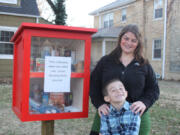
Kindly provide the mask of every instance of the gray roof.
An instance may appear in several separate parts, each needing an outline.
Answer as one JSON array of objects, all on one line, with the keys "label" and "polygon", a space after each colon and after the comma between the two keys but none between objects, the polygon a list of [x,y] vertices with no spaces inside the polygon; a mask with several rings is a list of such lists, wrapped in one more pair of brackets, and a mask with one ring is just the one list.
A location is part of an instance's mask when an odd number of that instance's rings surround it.
[{"label": "gray roof", "polygon": [[15,14],[26,15],[39,16],[39,11],[37,5],[36,0],[19,0],[21,1],[20,6],[11,5],[9,4],[10,5],[5,5],[1,4],[0,7],[0,14],[3,13],[11,14]]},{"label": "gray roof", "polygon": [[137,1],[135,0],[117,0],[109,4],[94,11],[88,14],[91,15],[95,15],[99,13],[114,9],[119,7],[124,6],[131,3]]},{"label": "gray roof", "polygon": [[116,38],[120,35],[119,34],[123,27],[121,26],[117,27],[113,27],[100,29],[99,28],[98,32],[92,35],[92,38]]}]

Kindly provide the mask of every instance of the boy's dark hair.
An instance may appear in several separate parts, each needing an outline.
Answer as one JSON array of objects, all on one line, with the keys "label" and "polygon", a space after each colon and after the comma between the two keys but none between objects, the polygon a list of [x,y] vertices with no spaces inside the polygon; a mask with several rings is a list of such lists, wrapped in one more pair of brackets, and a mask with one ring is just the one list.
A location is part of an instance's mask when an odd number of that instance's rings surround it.
[{"label": "boy's dark hair", "polygon": [[103,87],[102,92],[103,96],[108,96],[108,92],[107,88],[109,84],[116,81],[120,81],[121,82],[119,78],[113,78],[113,79],[106,81],[106,82]]}]

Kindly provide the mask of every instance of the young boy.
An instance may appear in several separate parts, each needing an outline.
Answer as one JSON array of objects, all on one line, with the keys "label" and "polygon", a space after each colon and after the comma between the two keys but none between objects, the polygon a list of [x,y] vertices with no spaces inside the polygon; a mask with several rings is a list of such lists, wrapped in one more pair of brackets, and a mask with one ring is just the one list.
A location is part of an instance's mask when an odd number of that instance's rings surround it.
[{"label": "young boy", "polygon": [[118,79],[112,79],[114,80],[110,80],[105,86],[103,90],[104,100],[110,104],[109,114],[107,115],[102,114],[101,116],[101,120],[100,135],[138,135],[140,126],[140,118],[139,114],[137,114],[133,113],[130,109],[130,105],[126,100],[127,95],[127,91],[125,90],[124,86],[120,80]]}]

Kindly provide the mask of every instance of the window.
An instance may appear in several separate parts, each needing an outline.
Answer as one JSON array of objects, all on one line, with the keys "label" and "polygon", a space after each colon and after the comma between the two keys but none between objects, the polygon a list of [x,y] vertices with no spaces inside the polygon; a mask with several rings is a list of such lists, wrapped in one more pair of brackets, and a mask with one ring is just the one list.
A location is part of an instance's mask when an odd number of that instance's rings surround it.
[{"label": "window", "polygon": [[154,0],[154,17],[155,19],[160,18],[162,18],[163,14],[163,0]]},{"label": "window", "polygon": [[109,13],[111,14],[106,14],[103,19],[104,28],[112,27],[113,25],[113,13]]},{"label": "window", "polygon": [[17,0],[0,0],[0,3],[13,4],[17,4]]},{"label": "window", "polygon": [[11,42],[10,41],[12,37],[13,36],[15,31],[17,28],[5,27],[0,27],[0,59],[12,59],[13,57],[12,58],[13,54],[13,43]]},{"label": "window", "polygon": [[122,9],[122,15],[121,19],[123,22],[126,21],[126,9]]},{"label": "window", "polygon": [[153,59],[161,59],[161,40],[154,40],[153,47]]}]

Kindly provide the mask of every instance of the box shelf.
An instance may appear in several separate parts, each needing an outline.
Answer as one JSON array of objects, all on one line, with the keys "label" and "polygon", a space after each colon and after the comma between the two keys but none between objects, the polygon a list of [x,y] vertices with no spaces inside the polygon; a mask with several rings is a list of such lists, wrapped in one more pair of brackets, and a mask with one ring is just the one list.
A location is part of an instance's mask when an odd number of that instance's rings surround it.
[{"label": "box shelf", "polygon": [[[31,72],[30,74],[30,78],[44,78],[44,72]],[[84,73],[71,73],[71,78],[83,78],[84,77]]]}]

